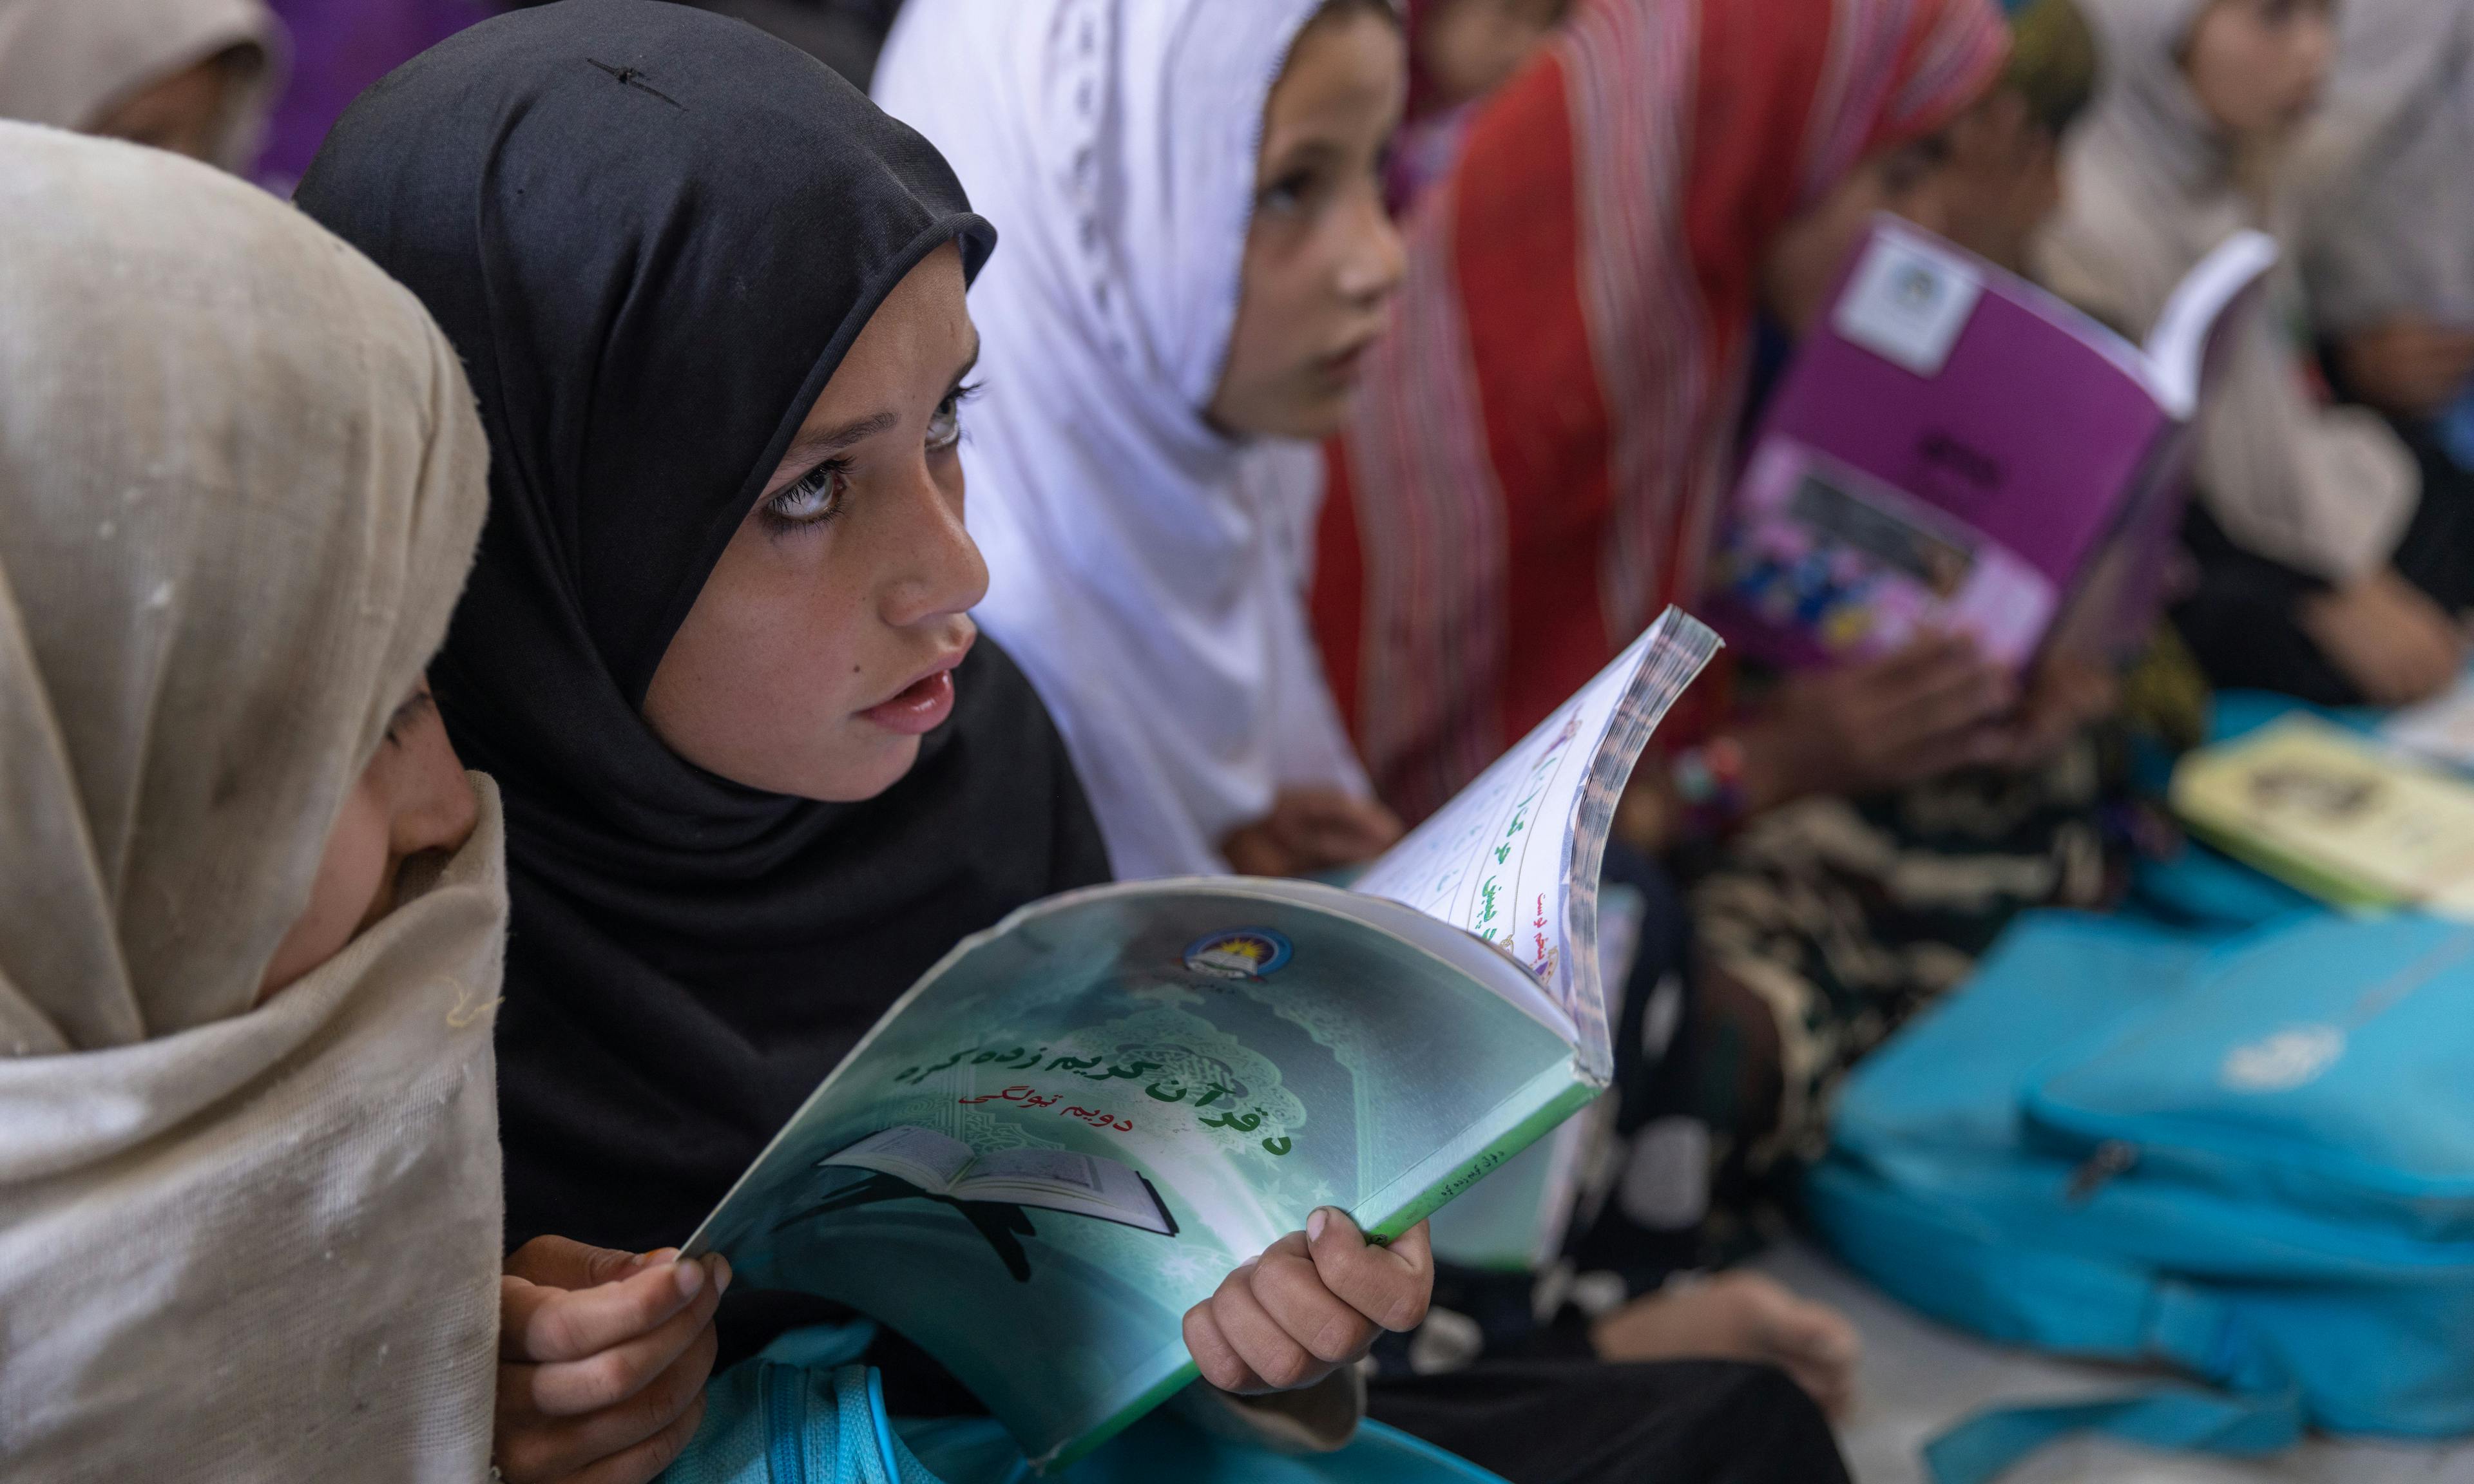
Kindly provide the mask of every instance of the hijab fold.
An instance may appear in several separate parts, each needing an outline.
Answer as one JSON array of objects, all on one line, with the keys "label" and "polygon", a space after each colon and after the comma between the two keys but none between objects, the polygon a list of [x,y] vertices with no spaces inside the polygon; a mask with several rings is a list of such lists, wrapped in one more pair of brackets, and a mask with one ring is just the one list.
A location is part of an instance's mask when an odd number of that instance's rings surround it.
[{"label": "hijab fold", "polygon": [[2179,60],[2206,0],[2079,0],[2098,36],[2100,59],[2098,97],[2065,153],[2065,205],[2038,247],[2037,275],[2057,292],[2135,339],[2148,334],[2180,278],[2236,230],[2255,227],[2278,235],[2289,256],[2270,282],[2270,308],[2241,328],[2200,419],[2195,476],[2199,496],[2229,537],[2246,549],[2316,577],[2342,583],[2386,563],[2414,511],[2420,485],[2412,456],[2372,412],[2327,405],[2309,378],[2298,329],[2307,320],[2292,257],[2296,236],[2281,203],[2263,200],[2244,185],[2236,149],[2214,124],[2189,84]]},{"label": "hijab fold", "polygon": [[1620,650],[1666,603],[1692,603],[1732,468],[1761,260],[1779,232],[1876,151],[1938,130],[1991,83],[2007,50],[2001,18],[1983,0],[1580,0],[1557,39],[1470,119],[1454,166],[1422,199],[1410,225],[1408,275],[1346,435],[1332,445],[1315,564],[1314,612],[1322,652],[1351,731],[1384,800],[1413,821],[1437,808]]},{"label": "hijab fold", "polygon": [[681,1242],[788,1117],[911,981],[958,940],[1030,899],[1105,877],[1076,778],[1038,703],[1001,651],[983,642],[957,673],[958,707],[906,779],[865,803],[823,804],[740,786],[685,762],[663,744],[639,712],[656,665],[811,406],[885,295],[927,254],[956,241],[974,275],[995,240],[935,152],[815,60],[738,21],[654,0],[570,0],[485,21],[424,53],[376,85],[341,120],[299,188],[298,202],[419,294],[472,369],[492,447],[492,520],[432,682],[458,751],[504,790],[514,919],[498,1040],[510,1246],[546,1232],[634,1250]]},{"label": "hijab fold", "polygon": [[2342,332],[2365,328],[2402,315],[2462,329],[2474,326],[2474,175],[2466,165],[2474,156],[2474,4],[2466,0],[2348,0],[2339,9],[2340,47],[2323,115],[2315,124],[2305,156],[2309,284],[2316,323]]},{"label": "hijab fold", "polygon": [[0,123],[0,1471],[12,1478],[473,1480],[485,1469],[492,1418],[499,1208],[490,1039],[505,912],[492,796],[474,839],[342,952],[259,1006],[258,987],[281,939],[306,906],[333,822],[444,632],[483,517],[485,444],[452,352],[411,297],[337,241],[250,185],[158,151]]},{"label": "hijab fold", "polygon": [[289,48],[284,28],[261,0],[0,0],[0,117],[88,131],[112,108],[153,84],[237,47],[243,52],[239,71],[231,81],[212,159],[227,170],[243,171],[254,162],[285,75]]},{"label": "hijab fold", "polygon": [[1129,878],[1226,872],[1219,845],[1230,830],[1266,816],[1283,785],[1368,789],[1324,687],[1304,614],[1305,551],[1319,482],[1309,446],[1226,437],[1204,419],[1227,358],[1251,213],[1264,108],[1297,36],[1321,0],[909,0],[878,68],[876,98],[943,151],[983,209],[1005,224],[1008,245],[972,295],[983,340],[983,388],[964,454],[971,491],[969,523],[991,570],[981,620],[1019,659],[1053,710],[1086,781],[1117,872]]}]

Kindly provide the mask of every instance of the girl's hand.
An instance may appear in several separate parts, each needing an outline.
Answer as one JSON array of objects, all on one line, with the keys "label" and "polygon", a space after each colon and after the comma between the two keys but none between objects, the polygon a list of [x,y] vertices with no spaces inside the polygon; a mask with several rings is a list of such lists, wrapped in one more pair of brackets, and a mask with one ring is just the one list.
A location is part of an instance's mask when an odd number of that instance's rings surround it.
[{"label": "girl's hand", "polygon": [[2005,668],[1981,657],[1972,639],[1962,634],[1927,633],[1887,658],[1788,677],[1765,709],[1737,733],[1744,752],[1745,803],[1753,813],[1812,794],[1861,794],[1910,783],[1958,767],[2001,761],[2007,746],[1996,724],[2019,701],[2017,683]]},{"label": "girl's hand", "polygon": [[493,1460],[512,1484],[644,1484],[670,1463],[691,1439],[703,1414],[703,1390],[716,1352],[713,1317],[731,1274],[720,1257],[681,1263],[672,1250],[636,1256],[546,1235],[527,1243],[509,1258],[501,1281],[500,1352]]},{"label": "girl's hand", "polygon": [[1188,1310],[1183,1334],[1204,1378],[1223,1391],[1249,1395],[1307,1388],[1366,1354],[1380,1330],[1406,1331],[1422,1323],[1432,1295],[1433,1266],[1426,1224],[1421,1222],[1386,1247],[1370,1244],[1346,1213],[1325,1207],[1313,1211],[1305,1232],[1290,1233],[1230,1274],[1211,1298]]},{"label": "girl's hand", "polygon": [[1222,852],[1238,874],[1289,877],[1304,876],[1368,862],[1398,841],[1404,831],[1400,820],[1381,803],[1330,787],[1291,787],[1277,793],[1271,816],[1236,829],[1222,844]]},{"label": "girl's hand", "polygon": [[2420,590],[2389,566],[2348,585],[2305,600],[2297,614],[2300,627],[2373,706],[2398,707],[2431,698],[2453,682],[2464,667],[2467,652],[2466,631]]}]

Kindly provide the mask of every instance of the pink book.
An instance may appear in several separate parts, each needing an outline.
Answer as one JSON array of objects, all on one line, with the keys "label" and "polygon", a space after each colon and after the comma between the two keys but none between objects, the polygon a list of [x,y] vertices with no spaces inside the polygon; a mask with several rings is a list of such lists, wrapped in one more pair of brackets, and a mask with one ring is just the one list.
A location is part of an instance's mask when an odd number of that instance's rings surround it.
[{"label": "pink book", "polygon": [[1758,658],[1796,668],[1881,656],[1928,627],[1971,633],[1988,657],[2023,668],[2056,632],[2115,651],[2144,636],[2153,621],[2187,484],[2191,423],[2218,351],[2250,307],[2278,250],[2263,233],[2234,235],[2184,278],[2145,347],[2136,346],[2047,292],[1897,218],[1881,215],[1856,249],[1823,320],[1803,342],[1767,412],[1739,485],[1713,572],[1710,617],[1733,643]]}]

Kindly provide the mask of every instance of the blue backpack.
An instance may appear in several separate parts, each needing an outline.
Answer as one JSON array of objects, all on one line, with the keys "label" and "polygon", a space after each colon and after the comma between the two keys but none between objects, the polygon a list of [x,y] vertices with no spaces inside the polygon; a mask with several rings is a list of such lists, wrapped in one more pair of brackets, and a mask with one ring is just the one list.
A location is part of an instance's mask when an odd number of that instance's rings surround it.
[{"label": "blue backpack", "polygon": [[1844,1260],[1917,1309],[1995,1339],[2100,1360],[2171,1365],[2221,1390],[2164,1389],[2107,1402],[1987,1413],[1928,1447],[1926,1461],[1941,1484],[1973,1484],[2059,1432],[2096,1426],[2152,1445],[2263,1453],[2291,1444],[2304,1427],[2416,1436],[2474,1433],[2474,925],[2413,915],[2353,921],[2312,911],[2230,936],[2067,914],[2035,915],[2015,925],[1967,988],[1906,1029],[1848,1081],[1829,1154],[1807,1182],[1809,1214]]}]

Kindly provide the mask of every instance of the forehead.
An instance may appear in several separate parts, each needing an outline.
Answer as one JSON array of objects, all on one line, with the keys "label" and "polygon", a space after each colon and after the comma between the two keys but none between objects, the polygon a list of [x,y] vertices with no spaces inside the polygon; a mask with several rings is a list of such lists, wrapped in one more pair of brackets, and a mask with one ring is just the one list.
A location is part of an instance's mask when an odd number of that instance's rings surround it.
[{"label": "forehead", "polygon": [[1267,154],[1284,147],[1386,128],[1395,121],[1406,93],[1405,41],[1398,25],[1374,11],[1353,9],[1318,19],[1302,30],[1267,104],[1264,147]]},{"label": "forehead", "polygon": [[802,425],[803,435],[885,409],[903,415],[925,411],[905,405],[923,393],[934,400],[973,356],[978,341],[967,311],[961,258],[958,247],[950,243],[930,253],[896,285],[861,329]]}]

